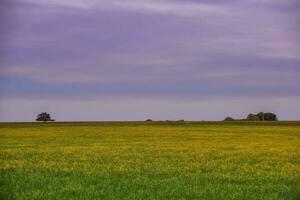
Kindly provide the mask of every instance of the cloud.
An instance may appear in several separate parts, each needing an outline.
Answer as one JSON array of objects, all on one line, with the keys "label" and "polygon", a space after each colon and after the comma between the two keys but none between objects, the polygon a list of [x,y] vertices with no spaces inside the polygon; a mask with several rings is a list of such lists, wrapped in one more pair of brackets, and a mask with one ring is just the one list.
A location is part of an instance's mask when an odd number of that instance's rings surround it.
[{"label": "cloud", "polygon": [[186,2],[178,1],[156,0],[108,0],[110,1],[104,0],[68,0],[64,1],[54,0],[22,0],[25,2],[47,6],[60,6],[81,9],[122,9],[138,11],[145,11],[159,13],[164,13],[173,14],[177,15],[190,16],[198,14],[207,13],[221,14],[227,12],[225,8],[217,5],[190,1],[191,2],[185,1]]},{"label": "cloud", "polygon": [[[19,2],[24,2],[41,5],[46,6],[59,6],[75,8],[83,9],[87,9],[93,7],[97,2],[97,0],[88,0],[84,1],[80,0],[67,0],[63,1],[55,0],[16,0]],[[102,2],[104,1],[99,0],[98,2]]]},{"label": "cloud", "polygon": [[[300,84],[300,80],[299,78],[300,72],[294,67],[289,68],[287,67],[281,66],[277,68],[271,68],[263,65],[253,68],[245,66],[243,70],[239,67],[224,66],[216,66],[207,63],[208,67],[195,66],[187,68],[176,64],[168,66],[164,65],[164,68],[159,69],[154,62],[153,67],[139,66],[122,69],[122,66],[112,69],[100,67],[95,67],[87,69],[64,66],[55,68],[38,66],[28,67],[21,66],[17,67],[13,66],[8,68],[4,68],[0,74],[5,77],[16,77],[34,81],[38,83],[51,84],[62,84],[66,83],[73,84],[122,84],[126,83],[147,84],[154,82],[163,84],[175,82],[180,83],[188,82],[192,83],[202,81],[209,83],[212,79],[214,83],[221,84],[238,84],[241,86],[253,85],[268,86],[291,86]],[[238,62],[242,67],[243,61]]]},{"label": "cloud", "polygon": [[225,6],[220,6],[211,4],[191,2],[167,1],[123,1],[121,2],[116,2],[116,5],[126,9],[131,9],[139,11],[139,10],[143,10],[151,12],[160,13],[172,14],[184,16],[191,16],[207,14],[206,15],[226,14],[229,12],[228,11]]}]

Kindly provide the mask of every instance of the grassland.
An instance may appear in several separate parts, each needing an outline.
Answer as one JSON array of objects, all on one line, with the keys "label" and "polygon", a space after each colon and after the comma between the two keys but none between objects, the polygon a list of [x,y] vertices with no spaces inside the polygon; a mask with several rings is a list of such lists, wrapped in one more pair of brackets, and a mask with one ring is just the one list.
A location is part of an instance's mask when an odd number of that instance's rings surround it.
[{"label": "grassland", "polygon": [[56,199],[60,200],[69,199],[126,199],[130,200],[139,199],[205,199],[209,200],[236,199],[254,200],[265,199],[275,200],[284,199],[299,199],[300,185],[300,122],[209,122],[194,122],[160,123],[116,122],[110,123],[0,123],[0,169],[1,176],[0,199],[26,199],[31,200]]}]

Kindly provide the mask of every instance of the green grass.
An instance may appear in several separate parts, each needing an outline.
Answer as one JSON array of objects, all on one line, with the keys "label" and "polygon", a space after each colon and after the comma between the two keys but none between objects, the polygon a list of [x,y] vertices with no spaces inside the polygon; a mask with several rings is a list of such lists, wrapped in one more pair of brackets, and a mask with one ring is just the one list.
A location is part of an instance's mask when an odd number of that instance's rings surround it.
[{"label": "green grass", "polygon": [[203,199],[211,200],[234,199],[256,200],[265,199],[275,200],[284,199],[299,200],[300,184],[300,122],[179,122],[175,123],[167,122],[153,122],[143,123],[139,122],[99,123],[94,122],[86,123],[0,123],[0,198],[8,200],[15,199],[41,200],[46,199],[76,199],[80,200],[89,199]]}]

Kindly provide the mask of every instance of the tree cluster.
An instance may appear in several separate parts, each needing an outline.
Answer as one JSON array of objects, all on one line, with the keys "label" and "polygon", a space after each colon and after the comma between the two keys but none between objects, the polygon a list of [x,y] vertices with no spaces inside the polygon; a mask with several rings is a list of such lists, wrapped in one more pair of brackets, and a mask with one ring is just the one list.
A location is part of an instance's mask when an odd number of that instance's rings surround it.
[{"label": "tree cluster", "polygon": [[[277,115],[273,113],[267,112],[268,113],[260,112],[256,114],[249,113],[251,114],[247,115],[246,119],[241,119],[239,120],[246,121],[277,121],[278,119],[277,120]],[[226,121],[233,121],[236,120],[230,117],[227,117],[223,120]]]}]

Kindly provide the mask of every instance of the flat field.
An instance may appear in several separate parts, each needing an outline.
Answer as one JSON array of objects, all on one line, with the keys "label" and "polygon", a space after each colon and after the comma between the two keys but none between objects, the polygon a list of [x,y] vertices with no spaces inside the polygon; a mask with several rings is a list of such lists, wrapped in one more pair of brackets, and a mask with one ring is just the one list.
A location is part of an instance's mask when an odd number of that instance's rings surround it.
[{"label": "flat field", "polygon": [[271,200],[288,199],[293,200],[300,199],[300,122],[172,122],[88,122],[80,123],[0,123],[0,130],[0,198],[8,200],[13,199],[43,200],[48,199],[75,199],[79,200],[90,199],[126,199],[130,200],[141,199],[196,199],[219,200],[225,199],[248,200],[266,199]]}]

